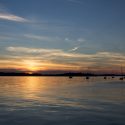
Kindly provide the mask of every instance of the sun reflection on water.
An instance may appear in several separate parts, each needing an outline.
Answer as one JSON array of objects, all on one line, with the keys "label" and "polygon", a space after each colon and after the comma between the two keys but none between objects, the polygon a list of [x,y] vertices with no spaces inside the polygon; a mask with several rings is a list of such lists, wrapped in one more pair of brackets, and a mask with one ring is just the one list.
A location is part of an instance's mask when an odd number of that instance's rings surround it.
[{"label": "sun reflection on water", "polygon": [[98,100],[109,101],[109,102],[113,101],[117,101],[121,102],[125,99],[124,92],[124,88],[122,88],[123,84],[114,84],[115,80],[113,83],[104,82],[103,83],[101,77],[97,83],[97,78],[91,78],[91,80],[87,81],[86,79],[80,78],[82,77],[78,78],[69,79],[66,77],[6,77],[2,77],[0,83],[0,97],[1,97],[7,100],[9,100],[5,103],[9,105],[14,105],[19,107],[32,106],[52,105],[55,106],[69,106],[74,107],[87,108],[87,109],[92,107],[91,103],[89,103],[89,100]]}]

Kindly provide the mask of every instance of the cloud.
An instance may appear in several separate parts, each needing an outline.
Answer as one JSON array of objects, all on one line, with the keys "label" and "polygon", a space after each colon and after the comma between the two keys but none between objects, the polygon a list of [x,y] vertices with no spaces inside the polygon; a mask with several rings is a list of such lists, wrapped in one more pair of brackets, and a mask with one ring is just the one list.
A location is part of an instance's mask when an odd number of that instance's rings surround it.
[{"label": "cloud", "polygon": [[84,42],[86,40],[82,38],[78,38],[78,40],[76,41],[80,42]]},{"label": "cloud", "polygon": [[[79,53],[67,52],[63,50],[59,49],[54,49],[36,48],[18,47],[8,47],[5,49],[9,52],[9,56],[5,59],[1,59],[4,61],[5,60],[6,64],[7,64],[6,60],[9,60],[11,65],[14,61],[19,63],[16,64],[19,65],[23,65],[24,62],[28,60],[28,62],[35,62],[39,68],[39,69],[43,68],[62,69],[71,69],[71,70],[75,68],[76,69],[87,69],[87,67],[91,67],[91,69],[96,70],[105,70],[105,69],[109,70],[112,68],[119,70],[119,66],[120,68],[121,64],[124,64],[125,60],[125,55],[120,53],[108,52],[99,52],[91,54]],[[1,65],[3,65],[5,64],[0,61]],[[22,61],[22,64],[21,63]]]},{"label": "cloud", "polygon": [[38,35],[30,34],[25,34],[24,37],[31,39],[33,39],[43,41],[56,41],[60,39],[57,37],[52,37],[44,36],[40,35],[42,36]]},{"label": "cloud", "polygon": [[68,51],[71,52],[78,50],[79,47],[75,47],[72,49]]},{"label": "cloud", "polygon": [[6,20],[18,22],[28,22],[28,20],[22,17],[14,15],[10,13],[0,12],[0,19],[2,20]]},{"label": "cloud", "polygon": [[34,53],[38,54],[43,53],[59,53],[62,51],[59,49],[51,49],[37,48],[33,48],[19,47],[7,47],[6,50],[12,52],[26,53]]},{"label": "cloud", "polygon": [[65,38],[65,41],[69,41],[69,38]]},{"label": "cloud", "polygon": [[[15,54],[15,52],[19,54],[19,53],[26,54],[42,54],[42,56],[46,56],[51,58],[52,56],[53,58],[56,57],[71,58],[77,58],[90,57],[90,55],[83,54],[79,53],[65,52],[63,50],[59,49],[52,49],[38,48],[34,48],[20,47],[14,47],[10,46],[12,47],[7,47],[6,50],[10,52],[14,52]],[[75,47],[74,49],[76,49]]]},{"label": "cloud", "polygon": [[[11,47],[7,47],[6,50],[10,52],[13,52],[27,54],[41,54],[50,55],[50,57],[53,56],[65,57],[74,58],[81,58],[91,60],[106,59],[118,59],[122,58],[120,59],[125,59],[124,55],[120,53],[108,52],[99,52],[94,54],[90,54],[78,53],[66,52],[61,49],[53,49],[37,48],[33,48],[21,47],[17,47],[9,46]],[[76,47],[71,50],[75,50],[79,48],[77,47]]]}]

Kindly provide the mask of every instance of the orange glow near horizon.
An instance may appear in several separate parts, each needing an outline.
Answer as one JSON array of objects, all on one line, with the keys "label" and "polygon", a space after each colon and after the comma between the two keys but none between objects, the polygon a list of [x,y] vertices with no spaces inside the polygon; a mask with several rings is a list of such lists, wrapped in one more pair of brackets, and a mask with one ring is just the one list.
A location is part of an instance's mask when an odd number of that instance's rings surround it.
[{"label": "orange glow near horizon", "polygon": [[32,60],[26,60],[23,62],[24,64],[25,69],[29,71],[30,73],[33,72],[38,71],[39,70],[38,65],[40,65],[36,62]]},{"label": "orange glow near horizon", "polygon": [[[18,59],[12,60],[4,60],[0,61],[0,67],[1,71],[12,71],[10,70],[14,71],[14,70],[18,71],[22,71],[27,73],[30,74],[40,71],[49,71],[53,70],[52,71],[56,70],[57,71],[72,71],[85,72],[106,73],[121,73],[121,64],[116,64],[118,65],[113,64],[110,66],[101,66],[101,65],[97,67],[98,66],[94,67],[91,67],[91,65],[93,63],[88,63],[84,62],[80,63],[80,65],[64,63],[53,62],[53,61],[48,60],[44,61],[46,60],[41,61],[43,60],[38,60],[30,59],[26,58],[28,59],[24,59],[16,60]],[[125,65],[122,64],[123,69],[123,73],[125,70]],[[90,65],[90,68],[87,67],[89,67]]]}]

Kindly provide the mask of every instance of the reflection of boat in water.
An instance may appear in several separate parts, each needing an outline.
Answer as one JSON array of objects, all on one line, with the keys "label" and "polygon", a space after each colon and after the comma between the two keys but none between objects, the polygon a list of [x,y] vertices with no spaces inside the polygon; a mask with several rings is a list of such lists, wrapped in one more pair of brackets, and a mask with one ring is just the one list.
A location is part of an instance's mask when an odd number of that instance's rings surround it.
[{"label": "reflection of boat in water", "polygon": [[123,70],[121,65],[121,78],[120,76],[119,80],[124,80],[123,74]]}]

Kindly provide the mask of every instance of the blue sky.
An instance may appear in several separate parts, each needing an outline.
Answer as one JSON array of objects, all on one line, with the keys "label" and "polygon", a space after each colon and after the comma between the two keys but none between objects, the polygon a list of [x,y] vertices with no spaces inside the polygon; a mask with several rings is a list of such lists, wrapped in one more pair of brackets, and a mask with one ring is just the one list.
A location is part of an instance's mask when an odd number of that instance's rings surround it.
[{"label": "blue sky", "polygon": [[28,69],[31,70],[48,70],[52,69],[71,70],[71,69],[82,70],[87,69],[87,67],[92,67],[92,69],[98,69],[102,70],[116,67],[116,71],[120,65],[124,65],[125,57],[124,59],[125,51],[124,47],[125,45],[125,7],[124,9],[125,1],[123,0],[10,0],[0,0],[0,64],[0,68],[11,68],[26,69],[27,63],[32,62]]}]

